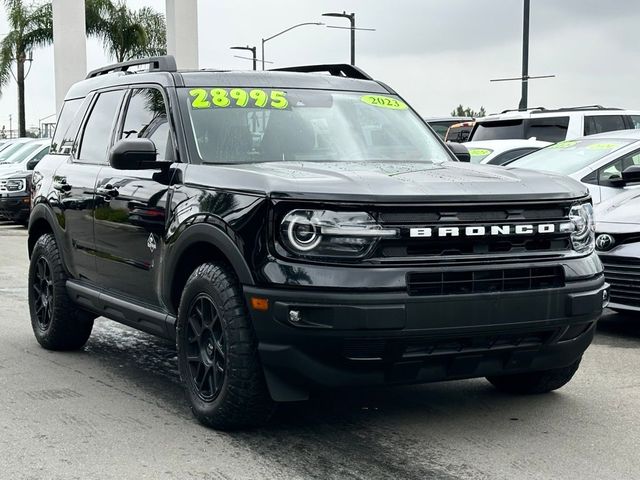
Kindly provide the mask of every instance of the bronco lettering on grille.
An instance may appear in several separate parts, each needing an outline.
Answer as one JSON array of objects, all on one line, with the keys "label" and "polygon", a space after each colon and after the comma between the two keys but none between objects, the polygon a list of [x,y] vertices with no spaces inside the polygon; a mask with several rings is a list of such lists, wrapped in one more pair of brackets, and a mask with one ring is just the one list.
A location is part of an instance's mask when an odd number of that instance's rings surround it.
[{"label": "bronco lettering on grille", "polygon": [[454,227],[454,226],[434,228],[430,227],[410,228],[410,237],[420,237],[424,238],[435,237],[455,237],[464,236],[468,237],[485,236],[518,235],[549,234],[556,232],[556,224],[541,224],[535,225],[531,224],[509,225],[472,226],[460,227]]}]

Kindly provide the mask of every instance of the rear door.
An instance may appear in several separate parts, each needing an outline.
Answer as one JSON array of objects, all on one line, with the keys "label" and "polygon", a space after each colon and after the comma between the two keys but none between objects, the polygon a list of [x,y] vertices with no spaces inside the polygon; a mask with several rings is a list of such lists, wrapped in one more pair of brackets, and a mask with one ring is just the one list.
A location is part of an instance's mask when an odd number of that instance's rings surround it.
[{"label": "rear door", "polygon": [[[108,149],[111,143],[113,128],[124,94],[123,90],[102,92],[93,97],[93,101],[83,123],[77,138],[63,138],[60,145],[55,145],[56,150],[70,154],[68,160],[58,167],[53,177],[53,188],[58,199],[52,203],[60,225],[64,232],[65,253],[70,256],[68,264],[75,278],[84,279],[92,282],[96,281],[95,249],[93,223],[94,191],[98,172],[106,162]],[[73,125],[69,129],[70,135],[77,130]],[[76,116],[75,122],[83,121],[81,117]]]},{"label": "rear door", "polygon": [[[170,175],[157,170],[117,170],[106,164],[100,170],[96,186],[95,225],[98,277],[100,285],[113,293],[130,296],[141,302],[155,306],[159,305],[156,271],[160,260],[160,253],[165,231],[166,211],[169,195]],[[132,89],[127,94],[126,106],[116,135],[117,139],[132,138],[148,138],[153,141],[158,152],[157,161],[175,161],[174,138],[170,125],[166,97],[161,89],[151,86]]]}]

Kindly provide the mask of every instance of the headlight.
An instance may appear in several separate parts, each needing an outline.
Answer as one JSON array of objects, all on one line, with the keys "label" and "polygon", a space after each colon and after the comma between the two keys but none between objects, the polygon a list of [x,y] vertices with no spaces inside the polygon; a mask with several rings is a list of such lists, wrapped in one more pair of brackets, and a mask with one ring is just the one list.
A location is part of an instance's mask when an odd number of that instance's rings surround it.
[{"label": "headlight", "polygon": [[571,232],[571,240],[573,249],[579,253],[590,253],[594,250],[595,244],[595,229],[593,213],[593,208],[590,202],[572,206],[569,215],[570,222],[561,225],[560,230],[564,232]]},{"label": "headlight", "polygon": [[4,185],[6,190],[10,192],[18,192],[25,191],[26,189],[26,180],[24,179],[11,179],[6,181],[5,185]]},{"label": "headlight", "polygon": [[286,215],[283,219],[280,226],[280,236],[283,243],[290,252],[302,256],[359,258],[365,256],[372,248],[380,238],[397,236],[397,229],[385,229],[380,226],[371,215],[365,212],[337,212],[325,210],[294,210]]}]

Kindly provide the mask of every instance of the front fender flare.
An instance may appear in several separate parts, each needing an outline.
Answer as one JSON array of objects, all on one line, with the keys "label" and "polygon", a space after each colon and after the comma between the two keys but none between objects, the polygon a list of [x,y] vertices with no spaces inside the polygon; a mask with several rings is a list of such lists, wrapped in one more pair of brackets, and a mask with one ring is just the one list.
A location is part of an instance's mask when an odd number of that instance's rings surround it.
[{"label": "front fender flare", "polygon": [[220,251],[229,262],[235,271],[241,284],[246,285],[254,285],[254,281],[252,273],[239,248],[225,232],[219,228],[209,223],[201,223],[186,228],[183,232],[180,233],[175,243],[169,247],[165,272],[167,273],[167,278],[172,278],[178,266],[178,262],[184,252],[191,246],[197,243],[208,243],[220,250]]}]

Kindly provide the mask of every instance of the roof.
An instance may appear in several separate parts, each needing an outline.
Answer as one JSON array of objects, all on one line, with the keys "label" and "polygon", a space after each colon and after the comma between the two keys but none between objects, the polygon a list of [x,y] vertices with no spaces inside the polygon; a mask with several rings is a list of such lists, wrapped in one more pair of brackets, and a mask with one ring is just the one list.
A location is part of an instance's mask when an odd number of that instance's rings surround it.
[{"label": "roof", "polygon": [[617,138],[619,139],[623,139],[640,140],[640,129],[629,129],[625,130],[612,131],[601,133],[580,137],[580,139],[592,139],[596,138],[611,139]]},{"label": "roof", "polygon": [[551,144],[550,142],[526,139],[510,139],[506,140],[493,140],[473,141],[462,143],[468,148],[485,148],[498,151],[505,151],[513,149],[532,147],[542,148]]},{"label": "roof", "polygon": [[591,116],[596,115],[640,115],[640,111],[634,110],[628,110],[617,108],[609,108],[598,106],[588,106],[584,107],[571,107],[552,109],[546,109],[541,107],[524,110],[508,110],[498,113],[493,113],[476,120],[480,122],[486,122],[524,119],[536,117],[549,117],[568,116],[572,114],[579,114],[583,115],[587,114]]},{"label": "roof", "polygon": [[436,122],[453,122],[457,123],[464,122],[474,121],[474,117],[456,116],[450,116],[446,117],[423,117],[427,123]]},{"label": "roof", "polygon": [[[355,67],[339,64],[306,66],[264,71],[226,71],[205,69],[201,70],[175,70],[172,57],[166,56],[139,60],[112,65],[90,72],[86,79],[73,85],[67,94],[65,99],[82,98],[92,91],[113,86],[125,86],[146,83],[158,84],[165,87],[184,87],[207,86],[238,87],[318,89],[388,94],[395,93],[391,89],[372,79],[365,73]],[[149,69],[141,72],[131,72],[130,67],[147,65]]]}]

